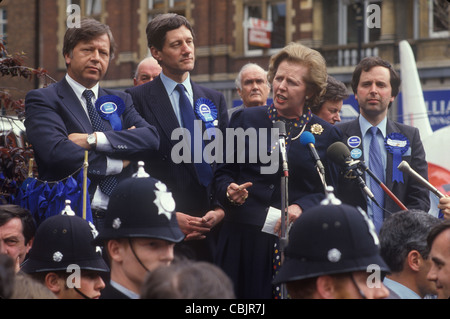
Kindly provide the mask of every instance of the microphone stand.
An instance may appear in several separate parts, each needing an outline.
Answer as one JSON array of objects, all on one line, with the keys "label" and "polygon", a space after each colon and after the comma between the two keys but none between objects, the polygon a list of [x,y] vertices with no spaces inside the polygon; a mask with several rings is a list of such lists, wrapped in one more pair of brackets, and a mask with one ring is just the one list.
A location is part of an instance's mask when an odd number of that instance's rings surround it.
[{"label": "microphone stand", "polygon": [[328,188],[325,178],[325,176],[317,165],[316,164],[316,168],[318,172],[320,178],[323,185],[325,194],[329,194],[328,193],[327,187]]},{"label": "microphone stand", "polygon": [[385,184],[381,182],[381,181],[363,162],[359,161],[357,164],[358,165],[365,171],[374,179],[376,183],[380,185],[380,186],[387,195],[398,205],[401,210],[408,210],[406,206],[389,190]]},{"label": "microphone stand", "polygon": [[[289,172],[287,158],[285,142],[285,135],[282,133],[280,133],[280,150],[282,154],[282,171],[283,173],[281,177],[281,229],[279,238],[280,246],[280,254],[281,258],[280,263],[283,263],[284,253],[285,249],[288,243],[287,225],[286,225],[288,214],[288,208],[289,204],[288,195],[288,186]],[[287,292],[285,284],[281,284],[281,299],[287,299]]]}]

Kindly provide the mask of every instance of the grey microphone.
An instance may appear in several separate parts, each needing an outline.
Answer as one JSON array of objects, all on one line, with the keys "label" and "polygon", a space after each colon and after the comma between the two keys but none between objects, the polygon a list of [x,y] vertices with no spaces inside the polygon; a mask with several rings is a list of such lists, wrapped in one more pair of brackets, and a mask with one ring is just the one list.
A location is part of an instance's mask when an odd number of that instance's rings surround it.
[{"label": "grey microphone", "polygon": [[405,161],[402,161],[397,168],[403,172],[407,173],[412,177],[422,184],[425,187],[438,197],[440,198],[444,197],[444,195],[424,178],[412,169],[409,164]]},{"label": "grey microphone", "polygon": [[278,121],[273,124],[274,129],[275,128],[279,128],[279,143],[282,160],[282,166],[285,176],[287,176],[288,172],[288,162],[286,150],[286,139],[287,135],[286,130],[285,123],[281,121]]}]

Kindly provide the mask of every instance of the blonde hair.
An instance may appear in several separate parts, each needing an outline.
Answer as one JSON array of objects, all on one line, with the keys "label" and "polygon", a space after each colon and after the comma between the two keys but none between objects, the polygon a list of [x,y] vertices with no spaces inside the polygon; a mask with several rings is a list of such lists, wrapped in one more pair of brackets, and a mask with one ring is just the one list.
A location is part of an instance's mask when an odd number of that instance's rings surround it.
[{"label": "blonde hair", "polygon": [[307,67],[308,67],[308,72],[304,80],[306,83],[310,92],[312,92],[312,96],[308,96],[308,102],[312,105],[318,105],[320,101],[321,96],[325,93],[327,84],[327,75],[326,62],[322,55],[317,51],[298,43],[290,43],[279,52],[272,56],[269,62],[268,77],[269,82],[272,84],[276,73],[280,63],[286,60],[290,62],[298,63]]}]

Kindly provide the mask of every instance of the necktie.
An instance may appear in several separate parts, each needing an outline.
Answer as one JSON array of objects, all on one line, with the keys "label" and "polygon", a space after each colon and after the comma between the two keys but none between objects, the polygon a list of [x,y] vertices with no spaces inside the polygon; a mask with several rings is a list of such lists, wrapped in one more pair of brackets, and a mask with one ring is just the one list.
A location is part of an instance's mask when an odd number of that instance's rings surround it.
[{"label": "necktie", "polygon": [[[190,133],[191,137],[191,150],[194,149],[194,122],[196,118],[191,104],[188,98],[185,93],[185,87],[181,84],[177,84],[176,89],[179,93],[179,106],[184,128],[188,129]],[[209,164],[204,161],[203,154],[204,144],[202,139],[202,163],[194,163],[200,183],[205,187],[209,185],[212,179],[212,170]],[[194,160],[194,152],[191,151],[191,159]],[[199,131],[202,132],[202,130]]]},{"label": "necktie", "polygon": [[[379,144],[377,140],[377,134],[379,130],[377,127],[371,127],[370,129],[372,136],[370,145],[369,166],[370,170],[379,178],[382,183],[384,183],[384,169],[381,158],[381,153]],[[384,207],[384,192],[379,184],[371,178],[370,181],[371,190],[376,200],[380,206],[378,207],[373,201],[372,204],[373,219],[376,230],[379,231],[383,222],[383,210],[381,207]]]},{"label": "necktie", "polygon": [[[92,98],[94,97],[94,93],[90,90],[86,90],[82,93],[85,98],[88,112],[93,128],[95,132],[102,132],[107,131],[107,129],[103,122],[103,121],[92,103]],[[107,176],[99,182],[100,188],[104,194],[110,196],[113,190],[118,182],[116,176]]]}]

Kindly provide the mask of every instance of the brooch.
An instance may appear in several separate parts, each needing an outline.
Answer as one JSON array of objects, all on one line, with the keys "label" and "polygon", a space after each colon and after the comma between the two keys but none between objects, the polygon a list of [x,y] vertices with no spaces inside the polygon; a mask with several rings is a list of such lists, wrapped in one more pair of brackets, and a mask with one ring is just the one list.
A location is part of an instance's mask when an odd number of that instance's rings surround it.
[{"label": "brooch", "polygon": [[313,124],[311,127],[311,133],[318,135],[322,135],[321,134],[324,130],[322,126],[319,124]]}]

